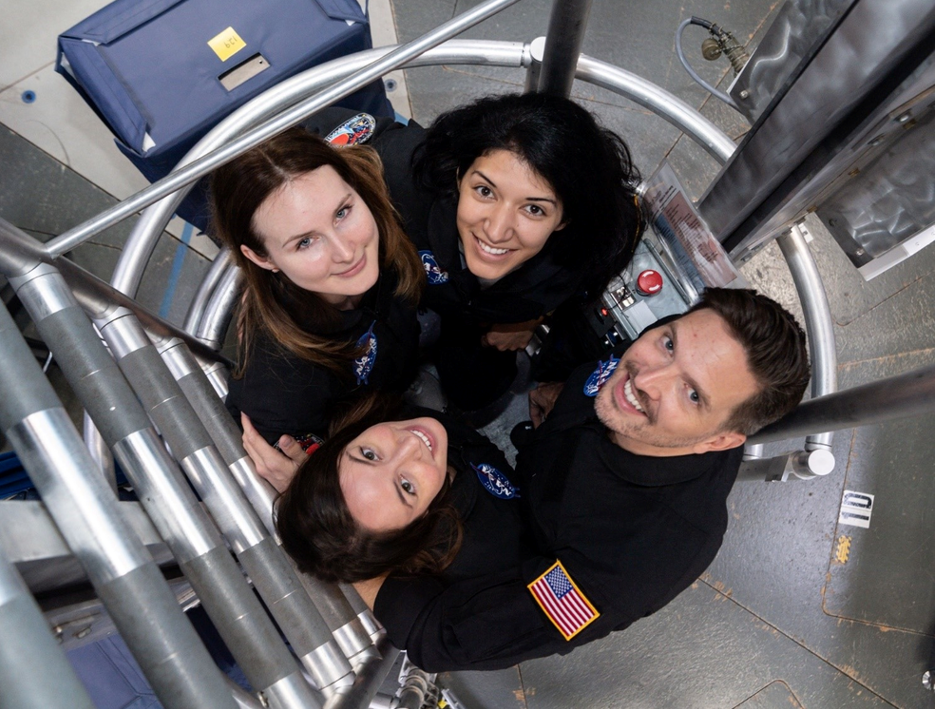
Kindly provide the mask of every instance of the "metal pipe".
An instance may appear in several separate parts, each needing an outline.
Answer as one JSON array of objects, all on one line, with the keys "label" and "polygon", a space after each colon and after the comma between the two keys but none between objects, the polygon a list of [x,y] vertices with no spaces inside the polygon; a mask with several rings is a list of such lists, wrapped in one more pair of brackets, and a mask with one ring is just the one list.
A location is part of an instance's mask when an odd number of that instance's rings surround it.
[{"label": "metal pipe", "polygon": [[553,0],[540,73],[538,92],[564,96],[570,95],[585,33],[592,0]]},{"label": "metal pipe", "polygon": [[524,93],[537,92],[539,84],[546,39],[545,37],[538,37],[531,42],[529,46],[529,62],[527,66],[526,79],[524,85]]},{"label": "metal pipe", "polygon": [[51,707],[70,707],[74,709],[94,709],[94,705],[69,663],[51,635],[48,623],[16,569],[5,557],[0,548],[0,638],[0,684],[3,694],[0,698],[0,706],[21,709],[47,709]]},{"label": "metal pipe", "polygon": [[197,707],[233,709],[235,705],[216,666],[178,606],[161,573],[121,515],[113,492],[108,488],[72,424],[5,307],[0,307],[0,406],[0,426],[14,447],[54,521],[82,566],[161,702],[169,709]]},{"label": "metal pipe", "polygon": [[346,598],[352,609],[355,612],[363,627],[374,643],[377,643],[377,638],[382,636],[385,632],[382,626],[375,617],[370,609],[353,586],[354,585],[341,583],[337,585]]},{"label": "metal pipe", "polygon": [[375,696],[382,683],[394,665],[400,652],[384,637],[377,647],[377,652],[371,657],[367,659],[357,671],[357,678],[353,685],[348,690],[330,698],[326,704],[324,709],[367,709]]},{"label": "metal pipe", "polygon": [[935,365],[930,365],[916,370],[852,388],[802,403],[797,409],[779,421],[770,425],[750,438],[754,443],[765,443],[805,435],[815,430],[832,431],[931,413],[935,412]]},{"label": "metal pipe", "polygon": [[[181,341],[176,339],[167,343],[162,343],[158,349],[169,370],[209,434],[216,447],[254,509],[271,535],[275,535],[275,527],[272,518],[272,509],[276,494],[274,489],[257,474],[242,445],[240,431],[221,401],[215,394],[210,383]],[[303,575],[301,580],[345,656],[354,664],[353,658],[372,648],[370,634],[363,626],[357,614],[337,587]]]},{"label": "metal pipe", "polygon": [[92,317],[101,316],[118,307],[122,307],[133,312],[143,324],[147,331],[160,339],[167,339],[174,336],[183,339],[201,364],[219,362],[229,364],[226,359],[183,331],[166,322],[108,284],[82,268],[69,259],[49,259],[40,242],[0,217],[0,272],[9,278],[28,273],[41,262],[51,262],[67,281],[72,292],[86,312]]},{"label": "metal pipe", "polygon": [[[811,396],[817,398],[837,391],[837,368],[836,345],[830,307],[819,271],[807,243],[806,232],[803,225],[795,224],[790,231],[778,238],[777,242],[791,272],[804,312],[812,371]],[[805,450],[810,451],[818,449],[831,450],[833,433],[825,432],[807,435]]]},{"label": "metal pipe", "polygon": [[[390,53],[396,47],[383,47],[340,58],[312,68],[276,85],[243,106],[219,123],[180,160],[178,166],[186,165],[220,147],[246,130],[254,127],[305,97],[349,76],[377,59]],[[180,203],[193,186],[187,185],[144,210],[128,238],[114,271],[112,282],[116,289],[133,296],[139,287],[144,266],[151,256],[157,241]],[[406,63],[407,67],[459,64],[477,64],[507,67],[523,67],[529,48],[521,43],[478,40],[451,40]]]},{"label": "metal pipe", "polygon": [[110,450],[104,443],[90,415],[85,411],[83,418],[83,438],[92,458],[101,469],[104,477],[111,489],[116,493],[117,489],[115,464],[113,456]]},{"label": "metal pipe", "polygon": [[102,440],[113,449],[152,521],[171,550],[225,642],[252,685],[263,691],[281,709],[301,709],[319,704],[275,628],[178,469],[159,440],[139,402],[88,319],[53,266],[43,263],[24,276],[13,277],[10,281],[74,391],[99,428]]},{"label": "metal pipe", "polygon": [[328,692],[352,681],[350,666],[335,648],[329,629],[308,597],[282,551],[268,534],[239,487],[232,478],[206,429],[139,323],[129,311],[115,311],[110,319],[98,321],[98,326],[108,343],[121,369],[201,499],[205,504],[296,652],[323,691]]},{"label": "metal pipe", "polygon": [[577,78],[615,92],[648,109],[680,130],[697,143],[721,164],[725,164],[736,149],[736,145],[727,135],[692,107],[658,86],[629,72],[583,54],[578,63]]},{"label": "metal pipe", "polygon": [[249,132],[213,153],[183,167],[88,221],[46,243],[47,254],[54,257],[63,255],[99,232],[182,187],[193,182],[244,152],[296,124],[312,113],[345,97],[386,73],[398,68],[407,61],[517,2],[519,0],[488,0],[414,40],[401,46],[347,78],[344,82],[325,90],[285,111],[262,126]]},{"label": "metal pipe", "polygon": [[243,275],[240,270],[233,262],[229,262],[221,275],[218,283],[211,294],[198,321],[193,333],[199,340],[218,349],[223,343],[233,315],[233,310],[242,289]]},{"label": "metal pipe", "polygon": [[[183,326],[184,330],[194,335],[197,325],[205,306],[224,273],[230,261],[229,250],[225,247],[217,254],[199,286],[189,306]],[[119,290],[123,290],[114,284]]]},{"label": "metal pipe", "polygon": [[243,447],[241,431],[214,390],[207,376],[199,366],[183,342],[175,338],[168,342],[159,344],[157,349],[188,401],[207,430],[218,451],[255,512],[256,512],[270,536],[276,532],[272,517],[273,504],[278,494],[271,485],[257,474],[251,460]]},{"label": "metal pipe", "polygon": [[350,662],[355,666],[367,657],[373,649],[371,639],[345,597],[336,585],[324,582],[308,574],[300,574],[301,580],[329,628],[336,642]]}]

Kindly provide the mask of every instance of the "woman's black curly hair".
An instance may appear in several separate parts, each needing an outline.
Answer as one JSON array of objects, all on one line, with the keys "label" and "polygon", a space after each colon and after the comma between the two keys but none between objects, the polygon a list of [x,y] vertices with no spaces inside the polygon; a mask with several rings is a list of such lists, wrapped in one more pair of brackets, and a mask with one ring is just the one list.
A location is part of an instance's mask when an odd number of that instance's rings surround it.
[{"label": "woman's black curly hair", "polygon": [[477,158],[499,148],[513,152],[550,184],[562,203],[562,219],[568,226],[551,237],[561,262],[582,275],[582,288],[597,298],[612,277],[621,272],[631,260],[642,229],[642,218],[635,192],[641,176],[632,163],[628,147],[617,134],[599,125],[592,113],[568,98],[536,93],[490,96],[440,115],[428,130],[425,139],[413,156],[413,170],[418,182],[437,195],[458,199],[458,176],[465,175]]}]

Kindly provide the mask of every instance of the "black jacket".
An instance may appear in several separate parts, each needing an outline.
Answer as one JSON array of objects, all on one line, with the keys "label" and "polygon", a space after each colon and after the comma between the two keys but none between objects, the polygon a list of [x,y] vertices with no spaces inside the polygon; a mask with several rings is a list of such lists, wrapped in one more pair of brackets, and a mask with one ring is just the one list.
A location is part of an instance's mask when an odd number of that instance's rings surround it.
[{"label": "black jacket", "polygon": [[[370,355],[348,363],[344,377],[328,368],[300,358],[285,350],[263,332],[257,333],[242,378],[229,378],[229,393],[226,400],[227,408],[239,424],[239,414],[243,410],[266,441],[273,443],[284,433],[303,439],[310,434],[324,439],[335,407],[368,389],[403,392],[414,378],[417,364],[419,327],[415,308],[394,295],[397,281],[393,273],[382,273],[378,282],[364,297],[356,309],[341,312],[341,321],[328,336],[351,344],[372,336]],[[296,320],[301,323],[301,313],[295,313]]]},{"label": "black jacket", "polygon": [[459,420],[440,412],[409,406],[405,411],[406,416],[430,416],[440,421],[448,433],[448,463],[456,472],[451,491],[451,500],[461,520],[463,537],[461,549],[452,564],[444,571],[441,578],[448,583],[470,578],[496,570],[505,570],[513,567],[533,551],[525,531],[520,510],[521,490],[514,484],[516,474],[500,449],[487,438]]},{"label": "black jacket", "polygon": [[[594,368],[593,364],[577,370],[568,381],[550,416],[519,455],[516,477],[522,491],[524,521],[538,551],[513,568],[450,584],[431,578],[403,581],[391,578],[385,582],[375,601],[375,612],[395,646],[406,649],[413,662],[427,671],[497,669],[531,658],[570,652],[575,647],[602,637],[662,608],[696,579],[714,559],[727,526],[726,500],[742,460],[742,447],[722,452],[666,458],[634,455],[616,446],[594,414],[593,399],[583,394],[583,385]],[[563,565],[565,575],[598,615],[568,640],[538,604],[529,587],[558,561]]]}]

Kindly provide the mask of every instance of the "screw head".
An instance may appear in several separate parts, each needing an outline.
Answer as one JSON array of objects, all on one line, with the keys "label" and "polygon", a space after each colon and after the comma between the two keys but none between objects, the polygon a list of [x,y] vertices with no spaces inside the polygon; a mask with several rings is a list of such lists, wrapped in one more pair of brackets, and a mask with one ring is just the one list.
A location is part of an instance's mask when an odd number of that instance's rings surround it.
[{"label": "screw head", "polygon": [[922,677],[922,683],[925,689],[931,691],[935,691],[935,682],[933,682],[933,678],[932,671],[930,670],[924,673]]},{"label": "screw head", "polygon": [[749,90],[745,89],[742,89],[739,94],[740,98],[744,99],[748,98],[750,94]]}]

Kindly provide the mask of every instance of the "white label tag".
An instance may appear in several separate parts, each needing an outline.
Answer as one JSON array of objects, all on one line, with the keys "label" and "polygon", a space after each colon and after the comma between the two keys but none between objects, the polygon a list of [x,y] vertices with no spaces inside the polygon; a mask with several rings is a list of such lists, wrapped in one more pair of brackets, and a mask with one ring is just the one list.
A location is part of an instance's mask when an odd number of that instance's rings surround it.
[{"label": "white label tag", "polygon": [[869,528],[874,499],[874,495],[865,493],[845,490],[843,496],[838,520],[840,524],[865,528]]}]

